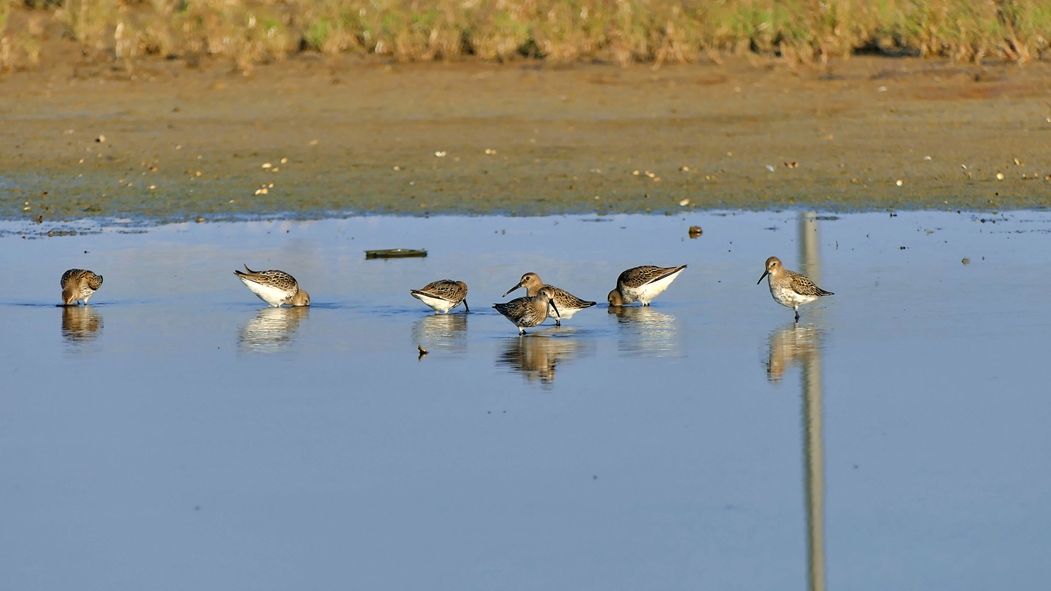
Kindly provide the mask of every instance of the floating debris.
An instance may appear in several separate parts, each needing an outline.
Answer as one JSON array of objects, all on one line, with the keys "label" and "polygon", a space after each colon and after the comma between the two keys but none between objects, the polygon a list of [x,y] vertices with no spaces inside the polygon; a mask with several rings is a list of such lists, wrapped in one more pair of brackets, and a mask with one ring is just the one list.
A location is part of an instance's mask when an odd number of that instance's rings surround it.
[{"label": "floating debris", "polygon": [[366,255],[366,259],[389,258],[427,257],[427,250],[407,249],[398,248],[396,249],[372,250],[365,251]]},{"label": "floating debris", "polygon": [[418,345],[418,360],[422,360],[423,357],[426,356],[429,352],[420,345]]},{"label": "floating debris", "polygon": [[961,261],[962,264],[966,265],[970,263],[970,259],[965,257]]},{"label": "floating debris", "polygon": [[702,228],[698,226],[690,226],[688,230],[689,237],[692,239],[695,239],[703,234]]}]

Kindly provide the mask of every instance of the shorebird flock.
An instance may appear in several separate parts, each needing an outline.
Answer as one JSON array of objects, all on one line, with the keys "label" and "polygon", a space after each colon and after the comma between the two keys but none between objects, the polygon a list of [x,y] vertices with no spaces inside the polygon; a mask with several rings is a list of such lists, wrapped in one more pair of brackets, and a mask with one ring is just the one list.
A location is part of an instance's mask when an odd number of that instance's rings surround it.
[{"label": "shorebird flock", "polygon": [[[536,273],[528,272],[501,297],[505,297],[519,288],[525,289],[527,295],[502,303],[497,303],[492,306],[518,328],[520,336],[525,334],[525,329],[539,326],[549,318],[554,318],[556,326],[561,326],[561,321],[571,319],[576,313],[596,305],[594,301],[584,300],[560,288],[544,283]],[[646,306],[669,286],[688,266],[666,267],[647,265],[627,269],[618,276],[616,286],[606,297],[609,307],[618,307],[636,303]],[[822,289],[804,275],[785,269],[777,256],[766,259],[765,270],[757,284],[766,278],[773,301],[795,310],[795,321],[799,320],[799,307],[834,293]],[[235,274],[249,290],[271,307],[310,305],[310,294],[301,289],[293,276],[281,270],[253,271],[245,265],[245,272],[234,270]],[[462,303],[466,314],[470,312],[466,299],[469,287],[463,282],[443,278],[411,291],[410,295],[437,312],[445,315]],[[71,268],[61,276],[62,306],[87,305],[87,301],[102,285],[103,277],[91,271]]]}]

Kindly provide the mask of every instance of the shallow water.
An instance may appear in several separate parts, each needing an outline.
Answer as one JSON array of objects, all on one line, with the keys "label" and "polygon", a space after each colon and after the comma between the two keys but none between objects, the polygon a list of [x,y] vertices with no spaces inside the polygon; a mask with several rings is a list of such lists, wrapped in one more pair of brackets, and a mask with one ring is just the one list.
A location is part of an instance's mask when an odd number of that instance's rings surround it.
[{"label": "shallow water", "polygon": [[[170,225],[142,231],[113,224],[96,233],[37,239],[41,227],[0,223],[6,280],[0,287],[4,392],[0,399],[0,582],[11,589],[643,589],[924,588],[1034,588],[1050,579],[1049,397],[1041,375],[1047,345],[1051,215],[1042,212],[857,214],[821,219],[794,212],[586,218],[356,218],[324,221]],[[527,271],[600,305],[520,338],[513,326],[489,307]],[[603,303],[620,270],[640,264],[690,266],[650,307],[609,311]],[[803,308],[798,326],[757,281],[772,254],[837,294]],[[313,298],[310,309],[267,309],[231,273],[242,264],[291,271]],[[471,312],[436,316],[407,293],[441,277],[466,281]],[[58,277],[71,266],[92,269],[106,278],[87,308],[58,309]],[[364,260],[364,249],[427,248],[424,259]],[[705,234],[691,241],[688,226],[701,225]]]}]

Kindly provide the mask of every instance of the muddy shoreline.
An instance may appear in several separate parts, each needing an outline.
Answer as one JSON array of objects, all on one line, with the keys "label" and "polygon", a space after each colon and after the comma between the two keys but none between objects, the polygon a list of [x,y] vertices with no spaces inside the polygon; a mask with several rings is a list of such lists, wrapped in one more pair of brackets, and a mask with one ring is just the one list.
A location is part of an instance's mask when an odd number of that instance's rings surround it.
[{"label": "muddy shoreline", "polygon": [[143,62],[133,75],[106,67],[61,66],[0,77],[0,113],[6,160],[0,179],[0,219],[19,220],[125,217],[157,221],[275,216],[308,218],[369,212],[406,215],[673,212],[692,208],[715,209],[806,207],[825,210],[912,209],[1041,209],[1051,204],[1051,64],[968,66],[930,59],[860,57],[833,62],[826,68],[794,68],[772,61],[731,61],[721,65],[612,66],[578,65],[556,68],[520,63],[395,64],[377,58],[301,56],[242,75],[217,62],[190,69],[178,62]]}]

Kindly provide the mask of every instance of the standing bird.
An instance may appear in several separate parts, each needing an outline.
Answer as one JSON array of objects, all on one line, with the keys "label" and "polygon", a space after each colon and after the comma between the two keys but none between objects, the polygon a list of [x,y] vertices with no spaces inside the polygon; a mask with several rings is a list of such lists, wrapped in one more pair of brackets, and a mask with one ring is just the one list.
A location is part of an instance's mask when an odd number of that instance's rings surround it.
[{"label": "standing bird", "polygon": [[64,306],[76,305],[81,300],[86,306],[88,300],[103,283],[103,277],[88,270],[76,269],[70,269],[63,274],[60,280],[60,284],[62,288],[62,298]]},{"label": "standing bird", "polygon": [[608,294],[608,302],[610,306],[622,306],[638,301],[644,306],[649,306],[650,301],[665,290],[688,265],[671,268],[663,268],[655,266],[640,266],[626,270],[619,275],[617,282],[617,287]]},{"label": "standing bird", "polygon": [[536,296],[541,288],[547,288],[553,293],[553,305],[557,305],[559,313],[556,317],[556,326],[560,326],[561,319],[570,319],[576,312],[596,305],[596,302],[583,300],[559,288],[549,285],[545,285],[536,274],[530,272],[523,275],[520,282],[506,292],[502,297],[506,297],[510,293],[521,287],[525,288],[528,296]]},{"label": "standing bird", "polygon": [[493,307],[510,321],[518,327],[520,336],[525,333],[524,329],[540,325],[547,319],[549,306],[553,309],[557,317],[560,313],[554,301],[554,295],[550,288],[544,287],[539,290],[536,296],[529,296],[518,298],[506,303],[496,303]]},{"label": "standing bird", "polygon": [[247,274],[235,269],[234,274],[257,296],[271,307],[279,307],[283,304],[294,306],[309,306],[311,301],[308,293],[300,289],[297,282],[291,275],[279,270],[253,271],[245,265]]},{"label": "standing bird", "polygon": [[469,313],[469,308],[466,299],[468,288],[464,282],[444,279],[430,283],[418,290],[411,290],[410,294],[431,308],[437,313],[447,313],[453,308],[463,303],[466,312]]},{"label": "standing bird", "polygon": [[771,295],[778,304],[795,309],[795,321],[799,319],[798,306],[812,302],[820,297],[834,294],[818,287],[814,282],[804,275],[784,269],[781,261],[775,257],[771,257],[766,260],[765,271],[756,284],[762,283],[763,278],[769,276],[768,284]]}]

